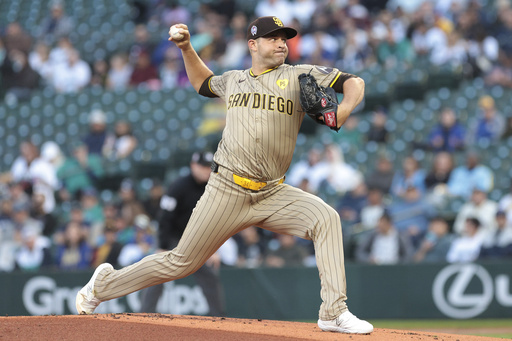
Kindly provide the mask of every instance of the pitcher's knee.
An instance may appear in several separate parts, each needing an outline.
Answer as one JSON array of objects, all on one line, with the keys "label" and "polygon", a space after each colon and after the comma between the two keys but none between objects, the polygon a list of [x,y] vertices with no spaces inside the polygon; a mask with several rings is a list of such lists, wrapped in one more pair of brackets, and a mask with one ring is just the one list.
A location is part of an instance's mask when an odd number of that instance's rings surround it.
[{"label": "pitcher's knee", "polygon": [[325,236],[330,233],[337,230],[341,230],[341,222],[340,217],[337,211],[330,206],[326,205],[325,209],[320,212],[315,216],[316,220],[312,227],[310,233],[313,240],[320,236]]},{"label": "pitcher's knee", "polygon": [[190,275],[197,271],[201,267],[203,262],[198,261],[198,257],[188,257],[182,254],[177,253],[174,249],[165,253],[165,257],[168,265],[167,272],[173,275],[172,277],[176,277],[176,279],[185,277]]}]

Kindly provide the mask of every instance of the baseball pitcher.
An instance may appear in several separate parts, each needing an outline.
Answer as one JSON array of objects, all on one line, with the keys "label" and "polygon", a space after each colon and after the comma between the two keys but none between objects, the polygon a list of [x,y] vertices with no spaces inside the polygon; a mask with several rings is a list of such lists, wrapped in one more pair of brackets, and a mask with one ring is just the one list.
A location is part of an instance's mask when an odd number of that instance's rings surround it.
[{"label": "baseball pitcher", "polygon": [[[110,264],[102,264],[95,271],[91,279],[77,294],[76,305],[79,314],[91,314],[101,302],[117,298],[147,287],[188,276],[198,270],[213,253],[231,236],[252,225],[280,233],[293,235],[313,241],[321,283],[321,303],[318,324],[323,331],[366,334],[374,331],[371,324],[356,317],[348,311],[346,303],[346,287],[341,224],[337,212],[318,197],[284,183],[284,176],[290,165],[300,126],[306,113],[319,122],[337,131],[364,96],[364,81],[360,78],[329,67],[306,65],[293,66],[284,64],[288,53],[287,40],[296,36],[297,30],[285,26],[276,16],[256,18],[248,27],[247,42],[253,65],[249,70],[228,71],[221,75],[214,75],[199,57],[190,42],[190,34],[186,25],[178,24],[170,29],[170,39],[181,49],[189,81],[199,94],[208,97],[219,97],[225,101],[227,108],[226,126],[214,157],[212,172],[204,194],[198,202],[178,244],[173,250],[149,256],[134,264],[116,271]],[[344,94],[343,100],[338,104],[331,90]]]}]

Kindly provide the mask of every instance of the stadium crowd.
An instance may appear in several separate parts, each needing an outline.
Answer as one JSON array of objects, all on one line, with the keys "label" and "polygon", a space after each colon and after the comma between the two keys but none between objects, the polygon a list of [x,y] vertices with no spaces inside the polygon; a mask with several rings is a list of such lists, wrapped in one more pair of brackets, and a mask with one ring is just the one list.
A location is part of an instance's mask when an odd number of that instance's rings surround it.
[{"label": "stadium crowd", "polygon": [[[189,86],[178,49],[167,41],[166,30],[177,22],[187,22],[193,34],[193,43],[203,60],[215,71],[246,68],[249,62],[245,36],[248,23],[253,17],[277,14],[284,23],[297,28],[301,34],[289,42],[289,64],[306,63],[332,66],[355,74],[375,64],[391,69],[400,64],[412,67],[421,59],[431,64],[460,66],[466,78],[483,77],[487,86],[498,85],[512,88],[512,6],[509,0],[495,1],[491,11],[484,9],[485,1],[454,0],[380,1],[346,0],[327,1],[299,0],[294,1],[274,0],[259,1],[251,13],[241,10],[238,2],[230,0],[200,4],[197,13],[175,1],[153,0],[140,3],[132,18],[135,24],[133,40],[107,58],[92,60],[80,55],[80,42],[69,38],[76,28],[72,17],[66,15],[66,2],[49,1],[48,17],[40,23],[37,36],[30,36],[19,22],[13,21],[2,27],[0,39],[1,91],[5,101],[24,101],[41,88],[50,88],[59,93],[78,93],[88,86],[120,91],[140,86],[155,90]],[[356,147],[371,141],[385,147],[390,133],[386,130],[387,108],[379,107],[372,114],[372,125],[366,135],[359,131],[357,115],[353,115],[333,142],[314,146],[304,158],[295,162],[287,175],[287,183],[317,194],[334,193],[344,230],[347,260],[376,264],[394,264],[408,262],[462,262],[493,258],[512,258],[512,189],[499,200],[491,200],[488,196],[494,185],[494,171],[482,162],[471,147],[483,139],[491,144],[512,136],[512,115],[501,111],[491,96],[482,95],[469,122],[459,121],[455,107],[444,107],[439,112],[439,122],[416,147],[434,154],[430,168],[423,168],[413,156],[405,158],[398,170],[384,152],[376,161],[372,171],[365,173],[345,161],[342,145],[350,144]],[[104,111],[94,110],[89,113],[89,134],[77,137],[69,151],[51,140],[37,146],[29,139],[20,144],[19,158],[0,177],[0,271],[33,271],[44,268],[87,269],[106,261],[118,266],[128,265],[155,251],[160,200],[167,184],[155,178],[147,193],[141,193],[133,179],[126,178],[110,200],[102,200],[98,184],[104,173],[104,160],[118,161],[129,156],[140,142],[129,122],[119,121],[109,128]],[[255,267],[310,266],[315,264],[311,242],[250,227],[234,237],[220,255],[224,266]],[[443,215],[443,208],[452,197],[464,201],[455,217]],[[455,164],[455,153],[465,153],[465,163]]]}]

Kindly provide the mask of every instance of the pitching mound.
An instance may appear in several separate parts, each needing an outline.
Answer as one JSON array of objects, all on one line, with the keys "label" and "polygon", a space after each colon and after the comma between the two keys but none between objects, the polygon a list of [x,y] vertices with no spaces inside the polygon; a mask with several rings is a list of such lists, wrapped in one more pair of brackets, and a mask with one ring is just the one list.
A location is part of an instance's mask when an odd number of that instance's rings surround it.
[{"label": "pitching mound", "polygon": [[370,335],[351,335],[323,332],[313,323],[286,322],[282,321],[224,318],[152,314],[97,314],[86,316],[70,316],[0,317],[0,340],[102,340],[115,341],[138,340],[178,340],[182,341],[191,340],[243,340],[247,341],[308,340],[442,340],[454,341],[499,340],[501,339],[427,332],[417,332],[383,329],[377,329]]}]

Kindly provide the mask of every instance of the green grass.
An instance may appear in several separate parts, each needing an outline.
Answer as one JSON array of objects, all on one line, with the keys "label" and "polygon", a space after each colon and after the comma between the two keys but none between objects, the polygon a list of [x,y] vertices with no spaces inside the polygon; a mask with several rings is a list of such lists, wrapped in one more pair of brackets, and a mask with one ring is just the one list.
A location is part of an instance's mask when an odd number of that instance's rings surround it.
[{"label": "green grass", "polygon": [[[369,321],[377,328],[399,329],[418,330],[429,330],[429,329],[442,331],[444,329],[451,329],[456,328],[460,334],[474,335],[494,337],[505,338],[512,338],[512,333],[499,331],[488,333],[494,328],[512,328],[512,319],[473,319],[471,320],[375,320]],[[481,329],[485,329],[480,333],[474,330]],[[468,333],[465,333],[464,329],[468,329]]]},{"label": "green grass", "polygon": [[371,320],[372,323],[379,328],[390,328],[394,329],[399,328],[399,329],[408,328],[482,328],[505,327],[512,327],[512,319],[482,319],[460,320],[448,320],[442,319],[444,320]]}]

